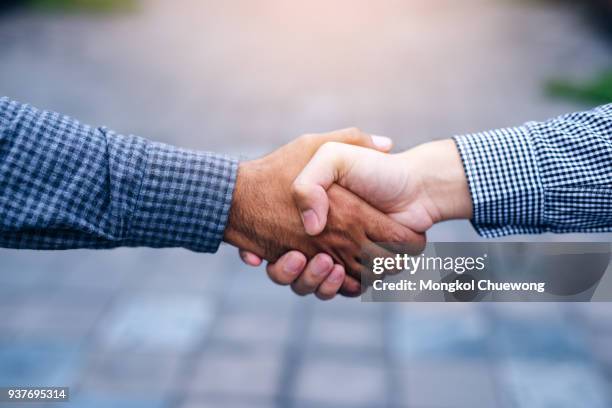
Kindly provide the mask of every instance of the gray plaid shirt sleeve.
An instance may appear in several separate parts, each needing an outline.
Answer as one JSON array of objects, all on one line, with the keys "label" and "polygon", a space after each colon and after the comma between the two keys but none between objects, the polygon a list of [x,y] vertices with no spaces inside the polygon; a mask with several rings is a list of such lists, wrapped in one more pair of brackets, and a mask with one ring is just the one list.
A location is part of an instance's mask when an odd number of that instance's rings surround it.
[{"label": "gray plaid shirt sleeve", "polygon": [[474,207],[472,223],[479,234],[490,238],[511,234],[553,232],[612,232],[612,103],[584,112],[569,114],[544,122],[531,122],[519,127],[454,137],[460,153],[468,181]]},{"label": "gray plaid shirt sleeve", "polygon": [[0,99],[0,231],[0,247],[39,249],[106,248],[121,246],[181,247],[200,252],[215,252],[221,242],[228,217],[237,171],[237,160],[226,156],[181,149],[160,143],[151,142],[136,136],[123,136],[105,128],[94,128],[59,114],[40,110],[4,97]]}]

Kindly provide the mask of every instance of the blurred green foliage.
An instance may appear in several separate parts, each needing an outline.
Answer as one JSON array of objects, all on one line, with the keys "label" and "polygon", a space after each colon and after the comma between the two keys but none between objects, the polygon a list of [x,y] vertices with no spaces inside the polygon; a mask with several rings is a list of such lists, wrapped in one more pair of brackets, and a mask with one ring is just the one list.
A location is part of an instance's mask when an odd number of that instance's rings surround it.
[{"label": "blurred green foliage", "polygon": [[608,103],[612,102],[612,69],[601,73],[591,80],[580,83],[575,83],[570,81],[557,79],[549,81],[546,85],[546,89],[549,94],[555,97],[559,97],[571,99],[587,103]]},{"label": "blurred green foliage", "polygon": [[133,10],[136,6],[136,0],[28,0],[27,2],[31,7],[39,9],[48,10],[75,11],[84,11],[105,12],[124,11]]}]

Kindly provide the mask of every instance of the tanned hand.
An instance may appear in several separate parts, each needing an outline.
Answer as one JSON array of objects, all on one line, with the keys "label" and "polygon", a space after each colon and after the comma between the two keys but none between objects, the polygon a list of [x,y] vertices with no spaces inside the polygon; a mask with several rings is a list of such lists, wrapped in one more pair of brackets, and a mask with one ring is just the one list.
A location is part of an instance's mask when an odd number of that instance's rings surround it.
[{"label": "tanned hand", "polygon": [[[413,243],[416,252],[425,245],[425,237],[410,230],[397,223],[350,192],[336,185],[328,190],[330,208],[326,228],[318,236],[310,236],[305,233],[300,215],[293,200],[291,190],[293,181],[321,145],[327,142],[333,141],[369,147],[374,147],[370,136],[354,128],[320,135],[305,135],[260,159],[242,163],[239,168],[225,239],[229,243],[273,262],[288,250],[297,250],[310,257],[322,252],[331,255],[335,262],[342,264],[350,275],[359,280],[363,269],[359,258],[365,247],[371,253],[376,251],[385,252],[382,248],[378,249],[373,242],[388,242]],[[353,283],[350,290],[343,286],[344,292],[354,292],[355,287]]]}]

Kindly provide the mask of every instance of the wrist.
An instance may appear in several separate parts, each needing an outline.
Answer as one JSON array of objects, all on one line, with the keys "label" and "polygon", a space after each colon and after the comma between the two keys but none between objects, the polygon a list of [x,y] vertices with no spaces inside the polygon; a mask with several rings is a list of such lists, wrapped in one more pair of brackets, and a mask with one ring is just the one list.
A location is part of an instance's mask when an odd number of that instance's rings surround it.
[{"label": "wrist", "polygon": [[256,173],[257,174],[255,161],[239,162],[235,187],[223,240],[232,245],[255,253],[259,255],[261,254],[260,248],[252,238],[255,227],[253,224],[253,219],[250,215],[252,211],[249,206],[250,201],[249,196],[253,186],[258,184],[253,180]]},{"label": "wrist", "polygon": [[411,174],[418,174],[421,193],[423,200],[434,223],[454,219],[472,219],[473,205],[461,157],[455,143],[452,139],[440,140],[423,144],[406,152]]}]

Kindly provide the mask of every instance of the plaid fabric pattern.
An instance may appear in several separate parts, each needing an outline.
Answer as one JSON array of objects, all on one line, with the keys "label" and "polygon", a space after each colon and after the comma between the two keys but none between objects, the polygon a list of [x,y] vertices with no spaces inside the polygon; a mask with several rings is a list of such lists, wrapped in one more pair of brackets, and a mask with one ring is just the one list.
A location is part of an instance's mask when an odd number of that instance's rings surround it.
[{"label": "plaid fabric pattern", "polygon": [[544,122],[530,122],[520,127],[496,130],[475,134],[458,136],[454,138],[460,152],[467,177],[474,207],[472,224],[480,235],[490,237],[524,233],[608,232],[612,231],[612,103],[584,112],[569,114]]},{"label": "plaid fabric pattern", "polygon": [[200,252],[215,252],[221,242],[228,216],[237,172],[237,161],[227,156],[181,149],[160,143],[154,143],[136,136],[123,136],[105,128],[94,128],[59,114],[40,110],[2,97],[0,103],[0,246],[12,248],[47,249],[106,248],[121,246],[181,247]]}]

